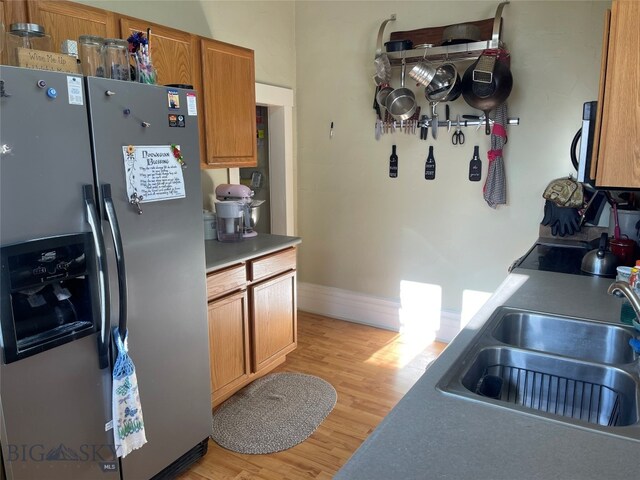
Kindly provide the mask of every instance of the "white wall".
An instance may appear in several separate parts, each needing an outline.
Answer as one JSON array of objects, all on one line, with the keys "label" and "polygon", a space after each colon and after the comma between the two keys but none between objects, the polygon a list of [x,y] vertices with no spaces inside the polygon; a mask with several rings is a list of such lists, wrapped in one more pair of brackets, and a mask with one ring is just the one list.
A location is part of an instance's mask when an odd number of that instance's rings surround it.
[{"label": "white wall", "polygon": [[[571,173],[569,145],[580,124],[582,103],[597,97],[604,11],[611,2],[539,1],[513,1],[505,7],[503,37],[511,53],[514,88],[508,102],[510,115],[520,117],[521,125],[509,128],[509,141],[505,151],[509,205],[490,209],[481,196],[486,173],[489,137],[467,128],[465,146],[452,147],[449,135],[440,128],[438,141],[420,142],[419,137],[398,133],[374,140],[373,83],[375,42],[380,22],[394,12],[398,21],[388,24],[385,41],[391,32],[491,18],[495,13],[497,1],[345,2],[304,1],[296,3],[297,108],[298,122],[298,233],[303,239],[299,255],[299,280],[306,284],[326,286],[397,301],[402,280],[441,287],[442,310],[461,313],[465,291],[492,292],[505,277],[509,265],[529,248],[537,237],[543,206],[542,191],[551,179]],[[466,179],[474,145],[479,145],[483,162],[483,182],[473,184]],[[434,145],[437,169],[436,181],[424,181],[424,165],[429,145]],[[393,143],[398,147],[399,178],[388,178],[388,161]],[[477,113],[461,98],[451,104],[451,114]],[[421,90],[415,89],[423,110],[428,107]],[[335,126],[333,139],[328,138],[331,121]],[[442,103],[438,113],[445,115]]]}]

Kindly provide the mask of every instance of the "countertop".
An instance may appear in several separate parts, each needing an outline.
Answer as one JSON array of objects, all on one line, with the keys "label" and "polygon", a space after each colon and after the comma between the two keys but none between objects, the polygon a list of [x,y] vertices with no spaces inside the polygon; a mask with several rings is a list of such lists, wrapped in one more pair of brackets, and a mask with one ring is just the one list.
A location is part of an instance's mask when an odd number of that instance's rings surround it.
[{"label": "countertop", "polygon": [[303,241],[299,237],[265,234],[258,234],[256,237],[246,238],[239,242],[226,243],[215,240],[205,240],[205,247],[206,269],[207,273],[256,257],[268,254],[279,250],[297,245]]},{"label": "countertop", "polygon": [[476,402],[436,390],[436,385],[473,339],[497,307],[503,305],[531,310],[613,322],[619,320],[620,300],[605,293],[612,280],[531,270],[514,269],[488,301],[367,439],[338,473],[335,479],[467,479],[599,479],[630,479],[639,477],[640,461],[640,442],[604,433],[595,432],[544,418],[484,403]]}]

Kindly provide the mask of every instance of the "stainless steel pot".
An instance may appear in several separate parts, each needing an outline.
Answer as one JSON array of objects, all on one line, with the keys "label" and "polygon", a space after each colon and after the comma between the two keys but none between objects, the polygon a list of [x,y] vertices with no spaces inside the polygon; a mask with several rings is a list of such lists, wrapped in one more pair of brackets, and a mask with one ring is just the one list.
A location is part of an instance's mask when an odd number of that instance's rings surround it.
[{"label": "stainless steel pot", "polygon": [[395,119],[400,121],[407,120],[414,114],[417,106],[417,103],[413,91],[405,87],[405,75],[406,65],[403,58],[401,74],[401,87],[394,90],[388,94],[385,104],[388,111]]},{"label": "stainless steel pot", "polygon": [[425,89],[425,96],[430,102],[451,101],[457,99],[461,92],[460,78],[455,66],[450,63],[446,63],[439,66],[436,70],[435,74],[430,82]]},{"label": "stainless steel pot", "polygon": [[593,275],[614,278],[616,275],[616,269],[619,265],[619,261],[618,257],[608,250],[608,235],[606,232],[601,235],[598,248],[590,251],[583,257],[581,268],[583,272]]},{"label": "stainless steel pot", "polygon": [[386,101],[389,95],[394,89],[387,84],[382,84],[376,95],[376,100],[379,106],[383,108],[386,108]]}]

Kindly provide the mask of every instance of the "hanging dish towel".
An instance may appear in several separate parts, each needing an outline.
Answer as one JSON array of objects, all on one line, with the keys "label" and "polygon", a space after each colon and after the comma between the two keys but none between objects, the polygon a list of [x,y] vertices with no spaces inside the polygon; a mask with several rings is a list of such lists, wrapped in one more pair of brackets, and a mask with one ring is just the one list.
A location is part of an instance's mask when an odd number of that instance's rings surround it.
[{"label": "hanging dish towel", "polygon": [[498,205],[506,204],[506,180],[503,156],[503,148],[507,140],[506,125],[508,120],[507,113],[507,105],[504,103],[495,109],[495,115],[493,127],[491,134],[491,149],[487,155],[489,161],[487,178],[483,190],[483,195],[485,200],[491,208],[497,208]]},{"label": "hanging dish towel", "polygon": [[113,390],[112,394],[113,400],[112,404],[114,441],[117,457],[124,457],[132,451],[141,447],[147,442],[145,432],[140,398],[134,365],[128,354],[128,332],[125,330],[124,341],[121,337],[117,328],[113,332],[118,351],[113,373]]}]

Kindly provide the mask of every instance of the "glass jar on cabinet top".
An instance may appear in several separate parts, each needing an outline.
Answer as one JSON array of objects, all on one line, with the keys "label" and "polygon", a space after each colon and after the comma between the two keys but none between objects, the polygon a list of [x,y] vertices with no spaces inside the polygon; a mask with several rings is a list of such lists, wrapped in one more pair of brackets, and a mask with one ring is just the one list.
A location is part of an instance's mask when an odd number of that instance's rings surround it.
[{"label": "glass jar on cabinet top", "polygon": [[83,75],[88,76],[104,77],[105,75],[104,56],[102,51],[105,40],[101,37],[92,35],[81,35],[78,39],[78,51]]},{"label": "glass jar on cabinet top", "polygon": [[51,37],[45,33],[45,29],[41,25],[30,23],[15,23],[10,25],[9,30],[6,35],[6,45],[8,56],[8,65],[19,66],[19,55],[20,49],[28,49],[52,52],[52,44]]},{"label": "glass jar on cabinet top", "polygon": [[120,80],[129,81],[131,80],[130,66],[130,58],[128,48],[128,43],[126,40],[116,39],[105,39],[102,50],[106,72],[105,76],[109,78]]}]

